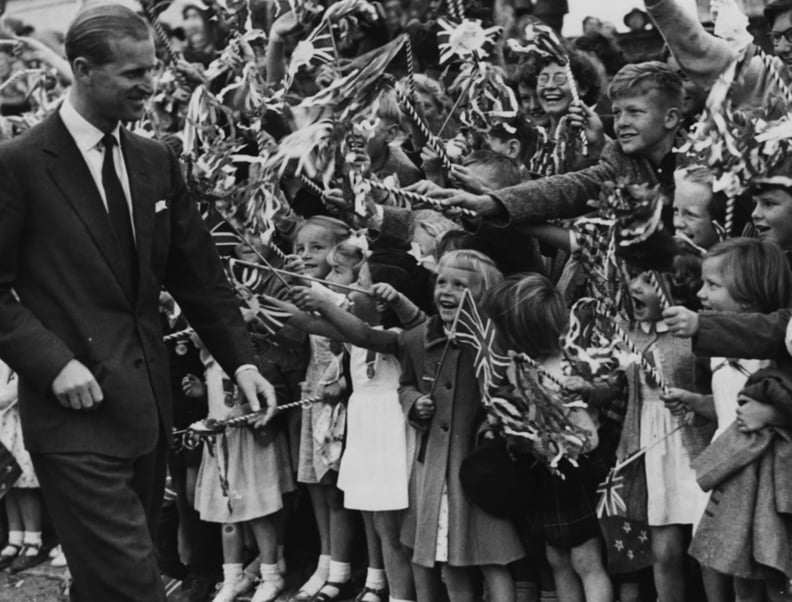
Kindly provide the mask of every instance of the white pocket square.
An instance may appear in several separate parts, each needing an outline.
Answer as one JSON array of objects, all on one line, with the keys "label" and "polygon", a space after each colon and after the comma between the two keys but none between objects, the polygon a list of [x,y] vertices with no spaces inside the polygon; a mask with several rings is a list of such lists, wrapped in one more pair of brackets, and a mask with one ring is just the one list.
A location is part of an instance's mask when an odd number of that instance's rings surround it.
[{"label": "white pocket square", "polygon": [[168,205],[167,200],[163,199],[162,200],[158,200],[155,204],[155,213],[158,213],[168,209]]}]

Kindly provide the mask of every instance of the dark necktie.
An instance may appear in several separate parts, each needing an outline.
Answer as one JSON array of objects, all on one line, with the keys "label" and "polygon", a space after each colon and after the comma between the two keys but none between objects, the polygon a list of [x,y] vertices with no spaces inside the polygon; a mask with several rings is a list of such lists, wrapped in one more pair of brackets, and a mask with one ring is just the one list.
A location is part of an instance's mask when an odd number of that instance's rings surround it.
[{"label": "dark necktie", "polygon": [[116,171],[113,159],[113,148],[116,143],[115,139],[111,134],[107,134],[101,139],[105,149],[102,170],[102,182],[106,198],[109,217],[118,242],[131,290],[135,291],[137,284],[137,261],[135,244],[129,208],[122,186]]}]

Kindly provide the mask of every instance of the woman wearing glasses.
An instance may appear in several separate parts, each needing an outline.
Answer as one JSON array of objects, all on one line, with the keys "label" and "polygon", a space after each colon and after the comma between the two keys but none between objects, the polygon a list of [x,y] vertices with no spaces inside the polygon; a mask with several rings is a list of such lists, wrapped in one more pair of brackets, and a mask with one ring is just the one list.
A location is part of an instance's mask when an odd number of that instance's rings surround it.
[{"label": "woman wearing glasses", "polygon": [[[530,166],[530,171],[543,176],[579,170],[597,161],[605,140],[601,121],[588,106],[597,103],[601,88],[600,78],[591,60],[583,54],[572,51],[570,55],[571,80],[566,66],[552,60],[546,61],[541,67],[536,79],[536,93],[540,106],[549,119],[545,131],[541,133],[539,145]],[[572,109],[574,102],[574,88],[578,93],[580,100],[576,109]]]}]

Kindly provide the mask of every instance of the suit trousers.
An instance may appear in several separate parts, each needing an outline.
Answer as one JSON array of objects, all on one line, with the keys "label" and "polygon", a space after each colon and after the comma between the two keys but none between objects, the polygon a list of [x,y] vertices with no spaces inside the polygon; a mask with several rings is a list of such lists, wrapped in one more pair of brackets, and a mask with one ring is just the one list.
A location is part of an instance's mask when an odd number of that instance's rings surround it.
[{"label": "suit trousers", "polygon": [[73,580],[71,596],[73,602],[164,602],[166,598],[158,567],[154,541],[163,498],[166,469],[167,445],[162,434],[154,450],[138,458],[120,458],[90,453],[36,453],[30,454],[40,483],[43,498],[66,557]]}]

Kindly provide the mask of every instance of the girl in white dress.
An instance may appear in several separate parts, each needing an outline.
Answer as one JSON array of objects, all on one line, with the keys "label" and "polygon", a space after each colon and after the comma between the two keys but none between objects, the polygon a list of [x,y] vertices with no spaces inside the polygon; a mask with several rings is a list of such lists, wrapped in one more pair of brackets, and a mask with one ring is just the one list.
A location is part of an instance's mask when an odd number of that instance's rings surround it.
[{"label": "girl in white dress", "polygon": [[[285,433],[276,427],[266,426],[262,428],[232,428],[204,444],[203,456],[196,480],[195,507],[204,521],[223,523],[223,585],[213,602],[230,602],[253,586],[253,580],[243,569],[244,529],[250,528],[259,550],[261,581],[252,598],[252,602],[273,602],[284,588],[284,580],[278,566],[277,543],[278,514],[283,506],[283,495],[294,490],[295,486],[290,466]],[[207,397],[210,420],[223,420],[260,409],[241,404],[236,388],[213,357],[199,344],[205,368],[204,382],[194,379],[184,391],[188,397]]]},{"label": "girl in white dress", "polygon": [[[309,289],[303,289],[294,297],[301,309],[318,311],[324,319],[318,319],[306,313],[296,315],[289,324],[314,332],[325,332],[348,342],[352,394],[348,403],[346,444],[339,471],[338,486],[344,493],[344,507],[362,511],[366,533],[369,562],[365,587],[356,599],[366,602],[385,602],[389,586],[391,601],[415,600],[409,555],[399,541],[402,511],[408,507],[408,483],[415,447],[415,432],[406,422],[398,397],[400,366],[396,353],[399,328],[389,328],[388,308],[395,310],[401,324],[408,328],[424,319],[424,314],[390,284],[383,282],[372,284],[368,266],[363,266],[358,283],[369,289],[372,295],[354,293],[350,295],[351,308],[348,312]],[[390,280],[401,289],[409,286],[410,274],[395,266],[377,266],[374,277]]]}]

